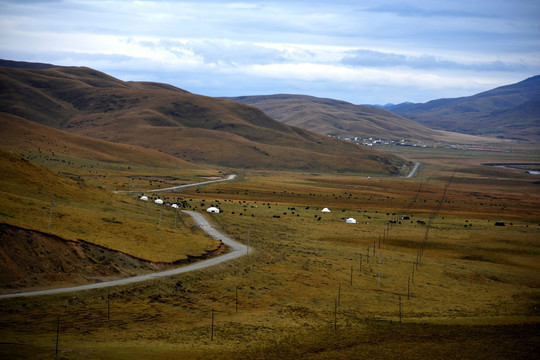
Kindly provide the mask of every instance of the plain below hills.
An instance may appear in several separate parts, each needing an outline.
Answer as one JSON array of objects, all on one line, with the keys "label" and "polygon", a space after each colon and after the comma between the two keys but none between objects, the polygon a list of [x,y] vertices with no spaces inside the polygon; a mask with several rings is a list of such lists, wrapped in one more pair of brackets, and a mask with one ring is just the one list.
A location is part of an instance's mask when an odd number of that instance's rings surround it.
[{"label": "plain below hills", "polygon": [[20,68],[4,66],[0,68],[0,112],[21,118],[81,136],[153,149],[198,164],[234,168],[277,169],[398,174],[402,170],[406,170],[408,163],[401,158],[379,152],[278,122],[254,107],[226,100],[196,95],[170,85],[145,82],[125,82],[92,69],[75,67]]},{"label": "plain below hills", "polygon": [[274,95],[246,96],[226,98],[258,108],[273,118],[285,124],[300,127],[304,129],[322,134],[341,137],[357,138],[405,139],[413,141],[430,142],[479,143],[487,140],[446,131],[435,130],[418,122],[383,109],[364,105],[356,105],[343,101],[333,99],[313,97],[304,95],[278,94]]},{"label": "plain below hills", "polygon": [[386,109],[419,122],[432,128],[475,135],[495,137],[537,143],[540,139],[540,74],[514,84],[500,87],[471,96],[464,97],[432,100],[426,103],[408,103],[384,107]]}]

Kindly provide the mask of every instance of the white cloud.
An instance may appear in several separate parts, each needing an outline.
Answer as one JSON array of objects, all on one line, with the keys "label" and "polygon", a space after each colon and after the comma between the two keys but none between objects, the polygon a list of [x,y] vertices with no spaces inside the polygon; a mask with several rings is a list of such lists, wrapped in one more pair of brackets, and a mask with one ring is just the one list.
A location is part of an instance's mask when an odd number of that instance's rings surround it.
[{"label": "white cloud", "polygon": [[540,16],[540,4],[532,0],[507,1],[493,0],[438,2],[423,0],[373,2],[366,6],[351,0],[325,1],[321,0],[256,2],[238,1],[92,1],[88,0],[36,1],[4,0],[0,14],[0,57],[18,60],[89,66],[126,80],[149,80],[167,82],[194,92],[215,96],[292,92],[337,98],[355,102],[370,102],[424,101],[439,97],[465,95],[516,81],[540,73],[540,29],[536,21]]}]

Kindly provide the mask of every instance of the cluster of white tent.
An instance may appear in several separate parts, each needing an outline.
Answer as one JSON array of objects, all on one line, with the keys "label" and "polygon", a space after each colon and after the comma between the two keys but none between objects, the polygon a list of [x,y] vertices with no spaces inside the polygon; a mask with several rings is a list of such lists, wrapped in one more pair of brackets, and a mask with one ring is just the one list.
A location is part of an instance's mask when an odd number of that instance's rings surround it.
[{"label": "cluster of white tent", "polygon": [[[346,219],[346,223],[355,224],[357,223],[356,219],[355,219],[351,217],[351,218]],[[326,207],[322,209],[321,212],[328,213],[332,212]]]},{"label": "cluster of white tent", "polygon": [[[216,207],[212,206],[205,210],[209,213],[220,213],[220,209]],[[355,224],[357,223],[357,220],[351,217],[346,219],[346,223]],[[329,213],[332,211],[326,207],[320,211],[325,213]],[[154,202],[157,204],[163,204],[163,200],[157,198]],[[141,195],[140,200],[147,201],[149,200],[147,196],[142,196]],[[170,205],[174,208],[178,208],[177,204]]]},{"label": "cluster of white tent", "polygon": [[[157,199],[153,201],[155,202],[154,203],[161,205],[165,203],[164,202],[162,199]],[[149,201],[149,199],[148,197],[143,195],[139,199],[143,201]],[[178,208],[179,208],[178,204],[174,203],[170,206],[177,209]]]},{"label": "cluster of white tent", "polygon": [[[220,210],[216,207],[209,207],[207,210],[207,212],[212,213],[220,213]],[[162,199],[158,199],[154,200],[154,203],[159,204],[161,204],[160,205],[164,203]],[[143,195],[139,199],[144,201],[148,201],[149,199],[148,197]],[[179,208],[178,204],[174,203],[170,206],[176,209]]]}]

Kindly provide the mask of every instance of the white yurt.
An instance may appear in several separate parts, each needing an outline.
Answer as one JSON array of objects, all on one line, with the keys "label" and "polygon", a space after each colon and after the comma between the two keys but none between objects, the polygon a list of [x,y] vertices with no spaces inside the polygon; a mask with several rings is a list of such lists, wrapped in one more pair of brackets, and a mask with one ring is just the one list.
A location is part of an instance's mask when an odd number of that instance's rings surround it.
[{"label": "white yurt", "polygon": [[321,210],[321,211],[325,213],[330,213],[331,211],[327,208],[326,207]]},{"label": "white yurt", "polygon": [[157,204],[163,204],[164,203],[163,200],[159,199],[156,199],[154,202]]},{"label": "white yurt", "polygon": [[346,218],[346,223],[356,224],[357,223],[356,219],[352,218],[348,218],[347,220]]},{"label": "white yurt", "polygon": [[207,212],[212,213],[218,213],[221,211],[216,207],[209,207],[207,210]]},{"label": "white yurt", "polygon": [[178,204],[174,203],[170,206],[173,208],[179,208]]},{"label": "white yurt", "polygon": [[140,200],[147,201],[148,201],[148,197],[146,196],[142,196],[141,195]]}]

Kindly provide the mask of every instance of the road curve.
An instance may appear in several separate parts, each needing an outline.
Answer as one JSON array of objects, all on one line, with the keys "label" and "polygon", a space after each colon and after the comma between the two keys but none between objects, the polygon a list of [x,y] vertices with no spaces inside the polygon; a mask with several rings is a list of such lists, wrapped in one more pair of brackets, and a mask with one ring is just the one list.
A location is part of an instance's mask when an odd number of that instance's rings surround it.
[{"label": "road curve", "polygon": [[415,164],[412,170],[405,178],[412,178],[418,169],[421,164],[422,163],[416,162],[415,163]]},{"label": "road curve", "polygon": [[227,181],[235,179],[237,175],[229,175],[225,178],[217,180],[212,180],[208,181],[177,186],[159,189],[145,190],[123,191],[114,191],[114,193],[119,194],[147,193],[174,192],[172,191],[183,190],[194,187],[215,183]]},{"label": "road curve", "polygon": [[128,284],[175,275],[191,271],[198,270],[228,261],[248,254],[248,249],[245,245],[238,243],[227,236],[221,233],[212,225],[208,221],[203,215],[192,211],[182,210],[185,213],[189,214],[204,231],[212,237],[221,241],[230,247],[231,251],[223,255],[205,260],[182,267],[154,273],[137,276],[111,281],[71,287],[51,289],[47,290],[34,291],[0,295],[0,299],[44,295],[49,295],[108,287]]}]

